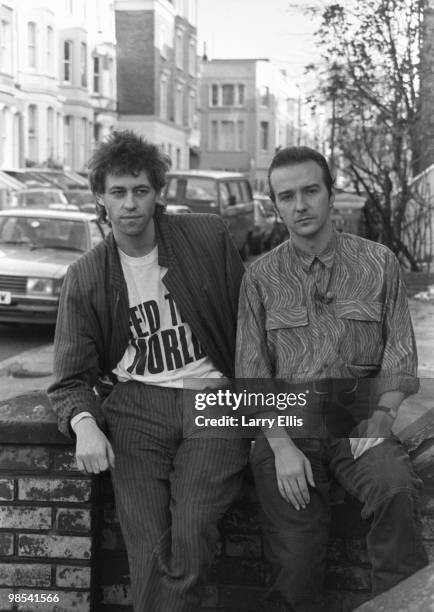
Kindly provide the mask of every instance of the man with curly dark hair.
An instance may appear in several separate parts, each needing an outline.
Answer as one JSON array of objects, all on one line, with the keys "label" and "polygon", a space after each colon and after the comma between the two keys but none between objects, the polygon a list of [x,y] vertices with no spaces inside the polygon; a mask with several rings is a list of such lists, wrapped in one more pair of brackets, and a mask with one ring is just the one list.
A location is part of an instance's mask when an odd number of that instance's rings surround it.
[{"label": "man with curly dark hair", "polygon": [[[130,131],[114,132],[107,141],[99,145],[90,162],[90,184],[101,214],[110,223],[113,233],[70,267],[62,290],[55,340],[55,381],[48,391],[64,434],[76,437],[76,463],[84,472],[98,474],[110,467],[118,514],[129,557],[134,608],[136,612],[190,612],[200,607],[200,588],[213,555],[217,534],[216,525],[238,491],[248,455],[248,441],[220,436],[207,437],[191,428],[193,408],[187,400],[190,386],[221,386],[234,375],[235,328],[239,286],[244,270],[238,253],[222,221],[215,215],[167,215],[159,200],[171,162],[157,147]],[[103,379],[111,381],[113,388],[103,403],[95,393]]]}]

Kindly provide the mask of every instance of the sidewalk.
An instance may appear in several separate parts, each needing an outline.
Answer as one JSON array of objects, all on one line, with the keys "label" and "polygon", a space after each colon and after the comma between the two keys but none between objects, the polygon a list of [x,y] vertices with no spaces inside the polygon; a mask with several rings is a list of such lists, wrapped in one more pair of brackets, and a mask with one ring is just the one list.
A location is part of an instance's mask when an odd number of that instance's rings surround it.
[{"label": "sidewalk", "polygon": [[[419,375],[421,379],[421,388],[418,394],[410,397],[401,406],[395,428],[397,433],[403,430],[429,410],[434,411],[434,300],[429,302],[410,299],[410,308],[415,331],[419,360]],[[45,390],[53,380],[53,344],[49,344],[25,352],[0,362],[0,402],[28,392]]]},{"label": "sidewalk", "polygon": [[0,362],[0,400],[5,400],[28,392],[45,390],[53,380],[53,344],[47,344],[27,351]]}]

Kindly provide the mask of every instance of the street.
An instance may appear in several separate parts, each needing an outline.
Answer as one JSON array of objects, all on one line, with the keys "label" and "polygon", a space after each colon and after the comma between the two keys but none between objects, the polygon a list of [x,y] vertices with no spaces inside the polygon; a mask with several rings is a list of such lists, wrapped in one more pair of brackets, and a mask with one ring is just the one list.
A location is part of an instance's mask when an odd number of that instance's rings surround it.
[{"label": "street", "polygon": [[30,349],[52,342],[54,335],[54,327],[42,325],[26,325],[0,324],[0,363],[3,361]]}]

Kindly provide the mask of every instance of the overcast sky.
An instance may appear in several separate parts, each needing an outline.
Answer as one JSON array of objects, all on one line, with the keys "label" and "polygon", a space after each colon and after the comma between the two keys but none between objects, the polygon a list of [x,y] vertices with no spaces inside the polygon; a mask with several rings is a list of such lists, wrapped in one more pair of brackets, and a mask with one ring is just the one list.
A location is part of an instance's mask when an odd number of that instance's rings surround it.
[{"label": "overcast sky", "polygon": [[207,51],[209,59],[222,58],[268,58],[273,60],[293,76],[296,82],[301,84],[304,80],[304,66],[318,58],[319,54],[315,46],[313,34],[319,21],[306,13],[303,9],[306,5],[320,6],[324,4],[321,0],[300,0],[293,2],[289,0],[198,0],[198,23],[199,53],[202,54],[204,40],[207,45]]}]

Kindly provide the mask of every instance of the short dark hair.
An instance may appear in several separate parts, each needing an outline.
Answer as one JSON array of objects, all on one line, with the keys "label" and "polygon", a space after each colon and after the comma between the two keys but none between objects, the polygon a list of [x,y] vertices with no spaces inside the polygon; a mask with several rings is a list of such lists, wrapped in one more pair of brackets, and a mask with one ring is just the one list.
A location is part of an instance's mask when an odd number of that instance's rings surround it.
[{"label": "short dark hair", "polygon": [[329,166],[324,156],[316,150],[306,146],[291,146],[280,149],[274,156],[268,170],[268,185],[271,200],[275,203],[275,194],[271,184],[271,174],[276,168],[298,164],[310,161],[316,162],[322,168],[323,177],[329,196],[331,195],[335,180],[332,176]]},{"label": "short dark hair", "polygon": [[[150,184],[156,191],[160,191],[166,183],[166,175],[171,166],[171,159],[161,151],[158,146],[146,140],[131,130],[123,130],[121,131],[113,131],[105,141],[99,143],[88,163],[90,187],[95,196],[104,194],[106,185],[107,174],[119,175],[128,174],[135,176],[144,170],[147,174]],[[105,208],[97,202],[97,210],[100,220],[106,221]]]}]

